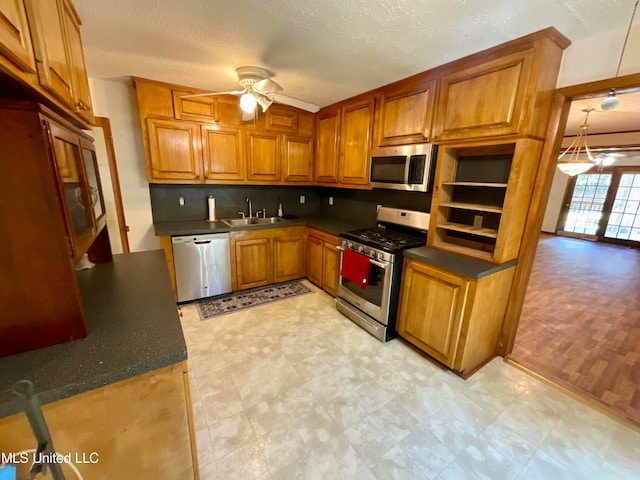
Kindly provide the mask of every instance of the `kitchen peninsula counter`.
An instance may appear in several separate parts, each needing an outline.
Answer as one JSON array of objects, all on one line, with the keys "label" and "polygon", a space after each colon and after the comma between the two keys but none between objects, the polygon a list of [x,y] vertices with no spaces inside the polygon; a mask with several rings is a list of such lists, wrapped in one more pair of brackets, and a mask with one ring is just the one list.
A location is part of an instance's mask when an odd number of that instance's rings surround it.
[{"label": "kitchen peninsula counter", "polygon": [[516,262],[515,260],[499,265],[472,258],[462,256],[425,246],[404,250],[404,256],[460,275],[478,280],[485,277],[514,266]]},{"label": "kitchen peninsula counter", "polygon": [[[98,264],[94,268],[77,272],[84,303],[89,333],[85,338],[0,359],[0,419],[20,411],[19,404],[8,390],[18,380],[26,379],[33,382],[35,390],[43,404],[50,403],[170,365],[180,363],[187,359],[187,349],[172,292],[165,260],[162,250],[114,255],[113,262]],[[36,291],[33,299],[38,302]]]}]

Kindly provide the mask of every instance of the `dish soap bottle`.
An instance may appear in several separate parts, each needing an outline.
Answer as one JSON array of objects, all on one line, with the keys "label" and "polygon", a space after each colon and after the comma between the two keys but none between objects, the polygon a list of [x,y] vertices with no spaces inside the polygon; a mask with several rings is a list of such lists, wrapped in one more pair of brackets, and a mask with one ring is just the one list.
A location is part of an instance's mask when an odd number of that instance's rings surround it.
[{"label": "dish soap bottle", "polygon": [[279,200],[280,200],[277,212],[277,216],[279,217],[283,217],[283,213],[282,202],[281,196]]}]

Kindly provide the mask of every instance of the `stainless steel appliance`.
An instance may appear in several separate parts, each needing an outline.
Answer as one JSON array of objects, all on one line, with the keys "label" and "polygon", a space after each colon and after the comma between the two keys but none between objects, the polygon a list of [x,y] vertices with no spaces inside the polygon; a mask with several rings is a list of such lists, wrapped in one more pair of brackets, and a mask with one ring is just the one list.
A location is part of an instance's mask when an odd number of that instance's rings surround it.
[{"label": "stainless steel appliance", "polygon": [[172,237],[173,250],[178,302],[184,302],[192,300],[231,292],[231,269],[228,233],[196,235],[177,237]]},{"label": "stainless steel appliance", "polygon": [[430,190],[432,186],[432,180],[437,154],[437,146],[430,144],[418,144],[403,146],[381,147],[371,149],[370,175],[369,180],[372,187],[381,188],[425,192]]},{"label": "stainless steel appliance", "polygon": [[[429,222],[429,214],[424,212],[381,207],[377,215],[377,227],[352,231],[341,234],[341,273],[338,288],[337,309],[378,339],[385,342],[396,336],[395,327],[403,259],[403,250],[424,245],[426,241],[426,232]],[[365,288],[342,275],[344,263],[345,249],[367,256],[370,262],[369,275]]]}]

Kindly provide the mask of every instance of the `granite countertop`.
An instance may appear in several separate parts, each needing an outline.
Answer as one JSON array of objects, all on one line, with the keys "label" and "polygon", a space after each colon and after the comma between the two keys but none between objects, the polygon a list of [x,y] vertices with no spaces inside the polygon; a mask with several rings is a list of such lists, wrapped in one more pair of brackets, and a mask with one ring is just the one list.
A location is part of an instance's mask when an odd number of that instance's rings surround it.
[{"label": "granite countertop", "polygon": [[190,235],[214,233],[221,233],[233,231],[250,230],[254,230],[268,228],[282,228],[296,226],[309,226],[334,235],[351,230],[365,227],[366,225],[329,219],[321,217],[298,217],[300,218],[288,219],[280,223],[263,225],[251,225],[239,227],[229,227],[220,221],[209,223],[204,220],[194,220],[163,222],[158,222],[154,223],[155,236],[169,236]]},{"label": "granite countertop", "polygon": [[89,332],[87,338],[7,357],[0,358],[0,418],[22,411],[15,397],[9,390],[18,380],[26,379],[34,382],[35,390],[43,405],[186,360],[187,350],[170,282],[163,251],[152,251],[115,255],[112,262],[97,265],[92,269],[78,272]]},{"label": "granite countertop", "polygon": [[441,268],[454,273],[475,279],[479,279],[516,265],[516,260],[500,265],[497,265],[492,263],[462,256],[425,246],[404,250],[404,256],[408,257],[433,266]]}]

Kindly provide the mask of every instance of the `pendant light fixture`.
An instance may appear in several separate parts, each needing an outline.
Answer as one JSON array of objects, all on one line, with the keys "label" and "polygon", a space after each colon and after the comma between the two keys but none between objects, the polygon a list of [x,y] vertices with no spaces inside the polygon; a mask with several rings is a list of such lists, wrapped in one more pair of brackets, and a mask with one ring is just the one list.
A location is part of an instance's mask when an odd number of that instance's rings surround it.
[{"label": "pendant light fixture", "polygon": [[[624,41],[619,60],[616,72],[614,79],[614,86],[615,84],[615,79],[618,77],[623,59],[626,47],[631,30],[635,14],[640,0],[636,0],[627,31]],[[616,96],[616,88],[612,87],[607,97],[603,100],[601,104],[601,108],[606,111],[612,110],[616,108],[619,102]]]},{"label": "pendant light fixture", "polygon": [[[579,174],[584,173],[596,165],[595,161],[587,144],[587,130],[589,126],[587,122],[590,112],[594,110],[593,108],[583,110],[586,114],[584,122],[580,127],[580,131],[569,147],[558,157],[558,168],[564,173],[570,176],[574,176]],[[582,153],[586,154],[586,159],[580,158]],[[565,156],[567,157],[564,161],[562,160]]]}]

